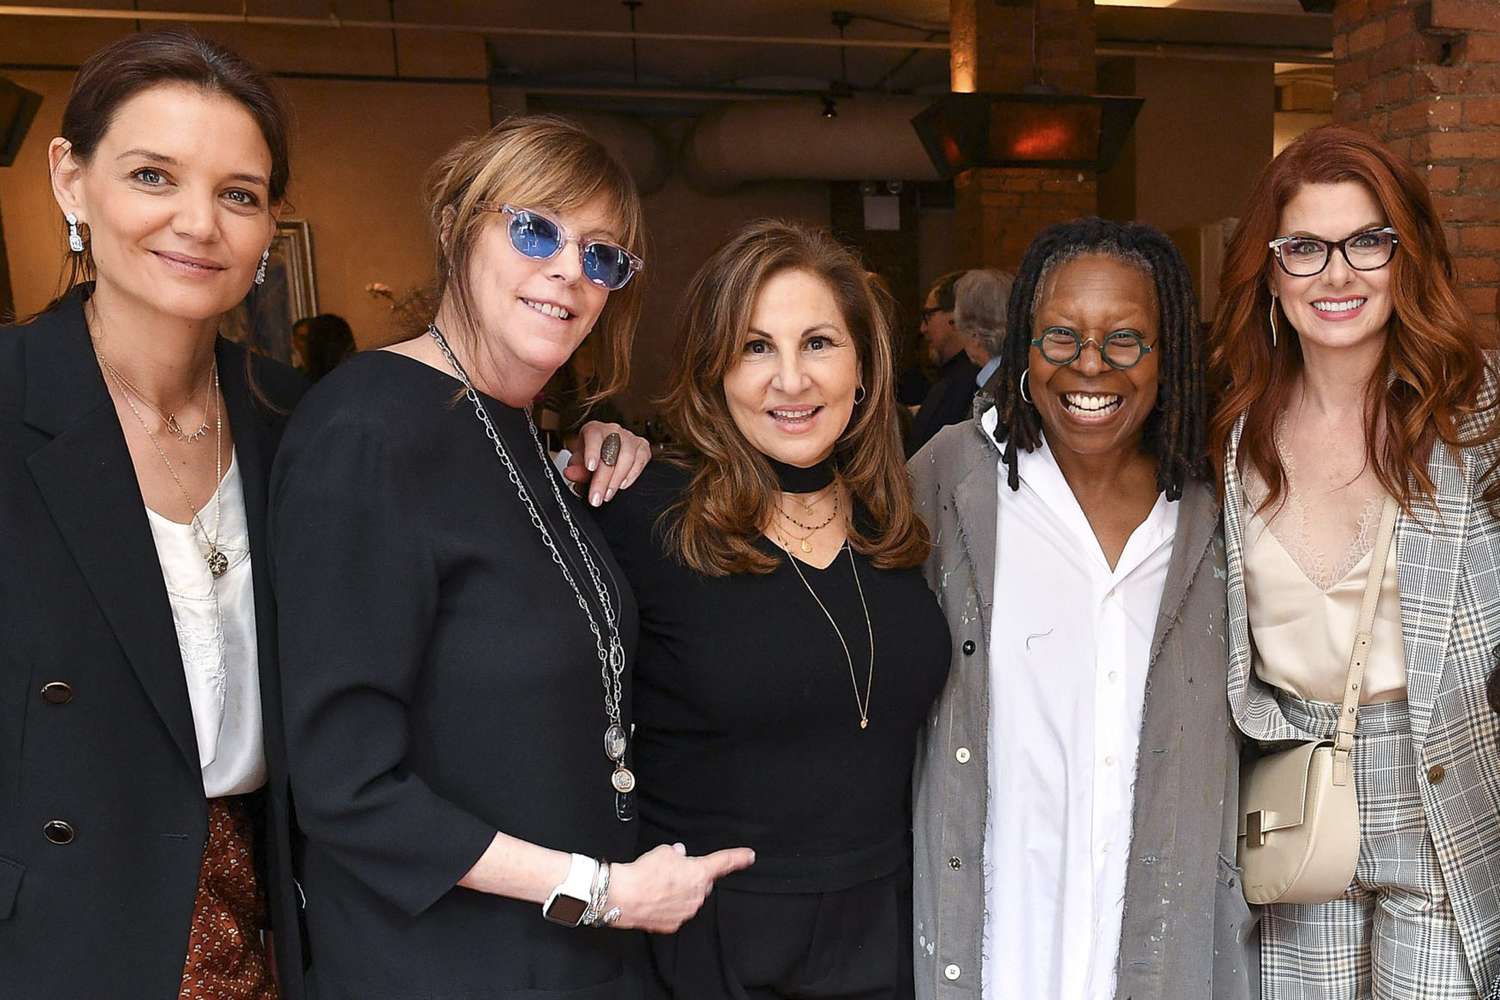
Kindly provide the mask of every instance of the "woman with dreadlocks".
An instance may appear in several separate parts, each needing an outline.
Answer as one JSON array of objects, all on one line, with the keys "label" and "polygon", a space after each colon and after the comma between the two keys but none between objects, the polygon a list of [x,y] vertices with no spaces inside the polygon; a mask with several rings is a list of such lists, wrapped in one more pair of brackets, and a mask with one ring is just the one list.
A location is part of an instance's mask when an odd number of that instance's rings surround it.
[{"label": "woman with dreadlocks", "polygon": [[993,997],[1245,998],[1251,990],[1243,943],[1251,922],[1233,872],[1238,745],[1223,696],[1226,671],[1224,557],[1204,441],[1203,349],[1189,272],[1174,246],[1156,229],[1090,218],[1052,226],[1030,245],[1012,289],[1003,361],[988,388],[996,403],[975,419],[943,430],[910,461],[918,503],[935,539],[926,574],[949,618],[953,658],[946,688],[931,712],[916,765],[914,928],[918,998],[933,1000],[940,986],[967,985],[966,995]]}]

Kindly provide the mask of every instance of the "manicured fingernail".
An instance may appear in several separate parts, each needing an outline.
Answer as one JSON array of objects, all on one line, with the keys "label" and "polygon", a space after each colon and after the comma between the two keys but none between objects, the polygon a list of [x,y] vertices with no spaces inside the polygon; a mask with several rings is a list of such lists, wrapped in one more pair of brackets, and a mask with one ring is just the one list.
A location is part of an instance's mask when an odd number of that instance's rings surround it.
[{"label": "manicured fingernail", "polygon": [[605,498],[607,501],[612,500],[616,492],[615,488],[611,487],[611,488],[607,490]]},{"label": "manicured fingernail", "polygon": [[591,497],[591,504],[596,507],[600,506],[602,502],[602,497],[598,492],[594,492]]},{"label": "manicured fingernail", "polygon": [[589,459],[587,462],[587,469],[591,472],[596,470],[597,466],[597,460],[593,459]]}]

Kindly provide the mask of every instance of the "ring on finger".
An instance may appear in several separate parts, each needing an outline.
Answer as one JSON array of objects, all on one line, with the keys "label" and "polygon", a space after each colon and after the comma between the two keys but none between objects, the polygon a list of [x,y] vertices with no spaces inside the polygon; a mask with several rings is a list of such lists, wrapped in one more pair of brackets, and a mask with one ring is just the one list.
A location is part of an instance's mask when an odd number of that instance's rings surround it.
[{"label": "ring on finger", "polygon": [[613,906],[598,920],[599,926],[609,926],[615,923],[623,913],[619,906]]},{"label": "ring on finger", "polygon": [[621,448],[621,438],[618,432],[611,432],[604,439],[601,446],[600,458],[604,465],[613,467],[617,463]]}]

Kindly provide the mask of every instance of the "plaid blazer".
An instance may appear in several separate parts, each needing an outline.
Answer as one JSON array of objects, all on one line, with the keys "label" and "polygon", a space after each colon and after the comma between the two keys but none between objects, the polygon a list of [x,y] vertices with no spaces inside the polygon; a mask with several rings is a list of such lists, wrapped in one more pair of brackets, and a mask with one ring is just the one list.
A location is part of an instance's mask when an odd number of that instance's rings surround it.
[{"label": "plaid blazer", "polygon": [[[1490,986],[1489,997],[1500,998],[1500,753],[1500,722],[1485,701],[1486,679],[1500,657],[1500,522],[1476,494],[1476,481],[1492,459],[1492,454],[1459,453],[1439,444],[1428,460],[1428,471],[1436,487],[1434,502],[1418,504],[1413,514],[1399,513],[1396,527],[1397,571],[1412,737],[1423,774],[1422,797],[1444,879],[1458,921],[1469,971],[1475,984]],[[1263,742],[1314,738],[1291,725],[1280,710],[1272,687],[1254,675],[1244,580],[1244,495],[1237,462],[1243,417],[1233,430],[1226,458],[1224,520],[1228,579],[1229,699],[1234,719],[1246,737]]]}]

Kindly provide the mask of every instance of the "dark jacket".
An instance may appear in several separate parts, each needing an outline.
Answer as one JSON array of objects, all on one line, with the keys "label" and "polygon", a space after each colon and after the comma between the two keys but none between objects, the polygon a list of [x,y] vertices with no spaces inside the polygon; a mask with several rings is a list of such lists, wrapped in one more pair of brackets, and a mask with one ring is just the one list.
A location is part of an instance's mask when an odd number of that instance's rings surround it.
[{"label": "dark jacket", "polygon": [[975,380],[981,369],[961,350],[939,368],[937,380],[928,392],[916,414],[907,437],[906,452],[909,458],[944,427],[967,420],[972,414],[976,394],[979,388]]},{"label": "dark jacket", "polygon": [[[29,325],[0,328],[0,985],[0,993],[28,1000],[175,996],[179,988],[207,827],[207,810],[191,713],[173,619],[141,493],[121,426],[95,359],[82,309],[84,293],[76,292]],[[275,650],[276,623],[265,557],[265,489],[285,415],[257,400],[248,381],[244,349],[222,340],[217,347],[221,383],[242,475],[251,546],[269,784],[259,800],[257,853],[269,898],[284,999],[300,1000],[301,955],[289,843],[289,807]],[[301,379],[285,367],[256,358],[254,380],[285,411],[301,394]]]}]

